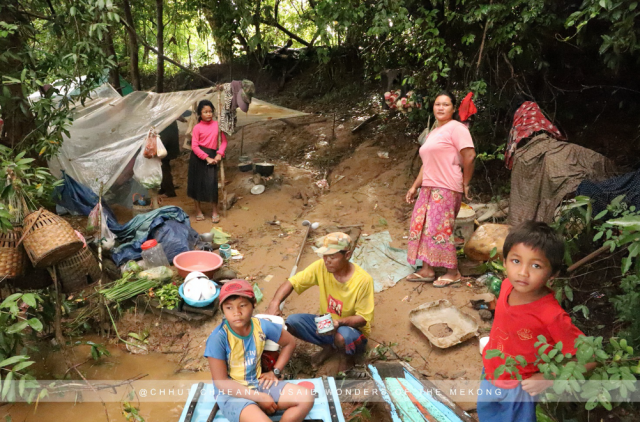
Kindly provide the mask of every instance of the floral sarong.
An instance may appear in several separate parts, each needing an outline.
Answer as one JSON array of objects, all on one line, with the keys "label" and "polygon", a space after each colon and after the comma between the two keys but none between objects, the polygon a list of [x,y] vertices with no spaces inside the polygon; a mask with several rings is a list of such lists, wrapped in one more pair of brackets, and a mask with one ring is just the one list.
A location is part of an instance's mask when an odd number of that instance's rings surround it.
[{"label": "floral sarong", "polygon": [[457,268],[458,265],[453,233],[455,225],[455,219],[460,209],[462,198],[462,193],[442,188],[428,187],[422,186],[412,216],[408,241],[408,262],[413,266],[418,258],[426,264],[433,267]]}]

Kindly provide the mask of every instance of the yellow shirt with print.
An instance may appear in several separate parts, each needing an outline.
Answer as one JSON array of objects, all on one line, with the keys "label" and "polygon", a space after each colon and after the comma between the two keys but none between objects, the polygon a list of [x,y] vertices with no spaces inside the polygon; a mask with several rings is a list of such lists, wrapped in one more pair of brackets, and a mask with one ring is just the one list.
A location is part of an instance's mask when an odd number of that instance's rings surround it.
[{"label": "yellow shirt with print", "polygon": [[289,280],[298,295],[316,284],[320,289],[320,314],[330,313],[334,319],[340,319],[356,315],[363,317],[367,324],[359,329],[365,337],[369,336],[371,329],[371,323],[373,319],[374,305],[374,286],[372,277],[355,263],[355,272],[350,279],[344,283],[337,281],[333,274],[329,273],[322,258],[289,279]]}]

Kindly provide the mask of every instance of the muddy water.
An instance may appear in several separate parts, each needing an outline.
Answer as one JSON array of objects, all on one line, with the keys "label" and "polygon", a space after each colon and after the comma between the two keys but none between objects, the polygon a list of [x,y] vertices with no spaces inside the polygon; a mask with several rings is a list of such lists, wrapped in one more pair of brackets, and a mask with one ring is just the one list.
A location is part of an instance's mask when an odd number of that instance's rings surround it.
[{"label": "muddy water", "polygon": [[[89,362],[79,367],[84,376],[98,384],[102,381],[116,383],[144,374],[148,375],[142,379],[147,390],[153,386],[158,386],[158,397],[160,388],[165,388],[168,397],[170,387],[210,380],[210,375],[206,372],[190,372],[176,373],[178,366],[161,353],[150,353],[146,355],[134,355],[117,346],[109,346],[110,357],[103,358],[99,363]],[[117,395],[108,390],[100,390],[100,398],[106,402],[104,406],[99,401],[74,403],[72,398],[67,398],[65,402],[41,402],[34,413],[35,405],[17,404],[1,408],[0,416],[7,414],[11,416],[13,421],[64,422],[78,421],[89,422],[102,422],[107,420],[105,408],[110,420],[125,420],[121,415],[121,402],[128,401],[137,402],[126,398],[130,388],[119,388]],[[184,406],[187,392],[183,392],[183,397],[178,396],[179,389],[175,387],[173,400],[166,402],[143,402],[140,407],[140,414],[146,421],[173,422],[178,420]],[[38,362],[39,371],[45,370],[60,374],[66,371],[65,361],[60,353],[48,354],[46,358]],[[90,347],[82,346],[74,349],[72,358],[75,364],[90,359]],[[100,337],[90,337],[85,339],[101,343]],[[78,379],[78,375],[74,374],[73,379]]]}]

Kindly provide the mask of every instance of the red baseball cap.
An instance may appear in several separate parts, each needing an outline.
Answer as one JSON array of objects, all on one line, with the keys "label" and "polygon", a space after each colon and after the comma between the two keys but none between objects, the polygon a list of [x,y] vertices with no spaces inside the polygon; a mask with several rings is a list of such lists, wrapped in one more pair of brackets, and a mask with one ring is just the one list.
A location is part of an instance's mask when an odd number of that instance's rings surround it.
[{"label": "red baseball cap", "polygon": [[252,287],[250,283],[245,280],[241,279],[233,279],[223,285],[220,292],[219,298],[220,306],[230,296],[240,296],[248,298],[252,300],[256,298]]}]

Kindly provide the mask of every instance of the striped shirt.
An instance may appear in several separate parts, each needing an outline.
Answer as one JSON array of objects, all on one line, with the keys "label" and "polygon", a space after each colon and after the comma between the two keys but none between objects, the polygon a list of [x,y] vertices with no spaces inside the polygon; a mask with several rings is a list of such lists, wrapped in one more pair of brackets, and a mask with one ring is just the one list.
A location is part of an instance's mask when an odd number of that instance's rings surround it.
[{"label": "striped shirt", "polygon": [[282,325],[265,320],[252,317],[251,322],[252,326],[250,334],[246,336],[241,336],[233,331],[226,320],[216,327],[207,340],[204,356],[223,360],[227,363],[227,371],[229,378],[245,386],[256,388],[261,374],[261,357],[266,340],[279,342],[282,331]]}]

